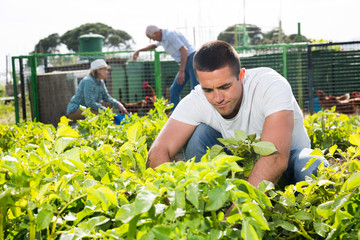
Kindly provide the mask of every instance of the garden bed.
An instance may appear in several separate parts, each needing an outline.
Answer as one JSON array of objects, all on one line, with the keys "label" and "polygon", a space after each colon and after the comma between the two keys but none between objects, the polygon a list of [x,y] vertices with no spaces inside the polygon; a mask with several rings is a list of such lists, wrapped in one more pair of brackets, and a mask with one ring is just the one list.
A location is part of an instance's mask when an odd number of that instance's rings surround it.
[{"label": "garden bed", "polygon": [[[167,120],[164,103],[156,102],[156,108],[143,117],[132,115],[119,125],[113,125],[113,115],[109,109],[97,116],[86,110],[87,118],[74,128],[68,126],[69,120],[63,117],[57,127],[35,122],[27,122],[17,125],[0,125],[0,239],[192,239],[357,239],[360,233],[360,200],[359,193],[360,179],[358,155],[360,151],[359,118],[336,114],[332,111],[320,112],[306,117],[305,122],[315,153],[323,155],[328,159],[335,159],[331,167],[320,167],[318,176],[309,176],[305,181],[281,188],[269,182],[262,182],[256,189],[245,180],[252,164],[240,167],[237,162],[254,162],[267,148],[258,140],[239,132],[235,140],[248,153],[243,156],[227,156],[220,146],[212,148],[199,163],[179,161],[163,164],[154,170],[146,167],[147,150]],[[233,203],[235,207],[232,212],[226,212]],[[248,145],[244,146],[244,136]]]}]

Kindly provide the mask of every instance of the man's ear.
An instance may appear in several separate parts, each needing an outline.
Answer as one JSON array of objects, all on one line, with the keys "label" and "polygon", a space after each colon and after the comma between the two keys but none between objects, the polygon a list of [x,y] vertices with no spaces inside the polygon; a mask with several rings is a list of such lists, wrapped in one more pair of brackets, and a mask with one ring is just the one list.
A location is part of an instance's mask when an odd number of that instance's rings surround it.
[{"label": "man's ear", "polygon": [[240,81],[243,82],[245,75],[245,68],[241,68],[239,76],[240,76]]}]

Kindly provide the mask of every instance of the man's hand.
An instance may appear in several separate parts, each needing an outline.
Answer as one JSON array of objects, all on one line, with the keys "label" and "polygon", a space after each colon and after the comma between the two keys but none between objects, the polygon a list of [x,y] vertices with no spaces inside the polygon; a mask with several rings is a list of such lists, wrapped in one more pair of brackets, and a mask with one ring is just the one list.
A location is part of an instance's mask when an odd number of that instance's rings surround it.
[{"label": "man's hand", "polygon": [[137,60],[137,59],[139,55],[139,51],[136,51],[133,55],[132,60]]},{"label": "man's hand", "polygon": [[196,126],[183,123],[179,121],[169,118],[169,119],[164,126],[156,138],[149,150],[148,155],[147,166],[154,168],[166,162],[170,162],[172,159],[186,143],[191,136],[194,131]]},{"label": "man's hand", "polygon": [[261,138],[262,141],[268,141],[273,143],[278,151],[268,156],[263,156],[258,160],[253,169],[247,181],[254,186],[257,187],[260,182],[264,180],[272,181],[275,185],[283,173],[287,169],[292,139],[292,134],[294,126],[294,115],[293,111],[283,110],[284,111],[277,112],[270,115],[266,118],[263,127]]},{"label": "man's hand", "polygon": [[179,71],[177,78],[177,82],[179,85],[183,85],[183,84],[185,80],[185,72],[183,71]]}]

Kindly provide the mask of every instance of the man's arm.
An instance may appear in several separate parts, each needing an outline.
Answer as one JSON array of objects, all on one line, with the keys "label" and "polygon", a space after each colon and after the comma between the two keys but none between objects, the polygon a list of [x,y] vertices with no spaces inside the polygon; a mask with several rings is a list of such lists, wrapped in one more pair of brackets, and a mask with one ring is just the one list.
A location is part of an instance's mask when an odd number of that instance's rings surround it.
[{"label": "man's arm", "polygon": [[185,77],[185,71],[187,59],[187,53],[188,51],[186,47],[184,46],[182,46],[179,50],[181,54],[180,64],[179,69],[179,73],[177,79],[178,84],[182,85],[184,83]]},{"label": "man's arm", "polygon": [[259,183],[263,180],[267,180],[272,182],[276,184],[285,170],[287,169],[292,139],[292,134],[294,126],[294,115],[293,111],[284,110],[276,113],[270,114],[265,120],[262,132],[261,141],[268,141],[274,144],[278,151],[271,155],[261,157],[255,165],[250,175],[248,180],[253,186],[257,187]]},{"label": "man's arm", "polygon": [[133,54],[133,58],[131,59],[136,60],[138,57],[140,52],[143,51],[144,51],[157,48],[157,45],[155,44],[151,44],[147,46],[138,50]]},{"label": "man's arm", "polygon": [[194,131],[196,126],[183,123],[179,121],[170,118],[165,125],[153,143],[148,153],[148,157],[147,164],[149,167],[154,168],[161,164],[166,162],[170,162],[171,160],[179,151],[186,143],[191,136]]}]

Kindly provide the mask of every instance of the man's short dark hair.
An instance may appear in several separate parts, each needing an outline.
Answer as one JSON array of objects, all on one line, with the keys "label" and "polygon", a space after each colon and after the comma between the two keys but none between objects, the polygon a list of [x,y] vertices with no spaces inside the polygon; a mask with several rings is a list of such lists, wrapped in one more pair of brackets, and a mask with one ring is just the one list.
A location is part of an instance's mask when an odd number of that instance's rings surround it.
[{"label": "man's short dark hair", "polygon": [[237,77],[239,76],[241,66],[239,57],[236,51],[231,45],[226,42],[217,40],[219,41],[213,41],[205,43],[200,48],[195,54],[193,63],[193,67],[195,71],[211,72],[224,67],[229,66],[232,70],[232,74]]}]

